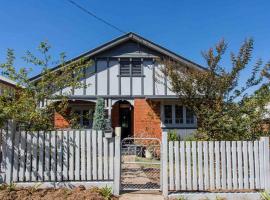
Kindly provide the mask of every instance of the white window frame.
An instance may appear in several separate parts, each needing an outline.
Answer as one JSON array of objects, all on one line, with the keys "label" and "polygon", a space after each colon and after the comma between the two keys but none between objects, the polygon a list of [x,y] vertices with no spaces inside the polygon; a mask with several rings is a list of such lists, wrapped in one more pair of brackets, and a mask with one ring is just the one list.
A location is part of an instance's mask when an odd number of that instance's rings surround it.
[{"label": "white window frame", "polygon": [[[195,115],[193,116],[194,118],[194,123],[190,124],[187,124],[186,121],[186,112],[187,108],[184,106],[178,103],[170,102],[162,102],[161,105],[161,127],[174,128],[196,128],[197,126],[197,119]],[[175,114],[175,105],[178,105],[183,107],[183,123],[176,123]],[[167,105],[171,105],[172,107],[172,123],[170,124],[166,124],[165,121],[165,111],[164,106]]]}]

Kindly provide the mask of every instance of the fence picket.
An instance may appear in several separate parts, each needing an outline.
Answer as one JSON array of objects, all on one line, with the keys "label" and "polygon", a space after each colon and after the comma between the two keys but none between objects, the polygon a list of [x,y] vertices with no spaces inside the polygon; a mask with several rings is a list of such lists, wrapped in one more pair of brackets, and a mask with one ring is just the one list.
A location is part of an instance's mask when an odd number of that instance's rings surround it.
[{"label": "fence picket", "polygon": [[20,135],[20,143],[19,147],[20,151],[20,162],[19,177],[19,181],[24,181],[25,179],[25,171],[26,159],[25,155],[26,151],[26,132],[24,131],[22,131]]},{"label": "fence picket", "polygon": [[103,168],[104,176],[104,180],[108,180],[108,170],[109,172],[108,167],[108,139],[104,137],[103,140],[103,146],[104,150],[103,148],[104,155],[103,159],[105,160],[103,160],[104,166],[104,170]]},{"label": "fence picket", "polygon": [[203,188],[203,167],[202,152],[202,142],[200,141],[198,141],[197,145],[198,143],[198,180],[199,190],[203,190],[204,186]]},{"label": "fence picket", "polygon": [[50,180],[52,181],[56,181],[57,179],[57,172],[56,174],[57,166],[57,143],[56,139],[57,141],[56,132],[54,131],[52,131],[50,132],[51,136],[51,151],[50,149],[51,155],[51,165],[50,167],[51,171],[51,175]]},{"label": "fence picket", "polygon": [[76,181],[80,180],[80,131],[75,131],[75,147],[74,145],[75,151],[75,167],[74,165],[75,171],[75,179]]},{"label": "fence picket", "polygon": [[221,145],[220,151],[221,153],[221,171],[222,169],[221,178],[221,187],[222,189],[226,189],[226,178],[227,180],[226,175],[226,156],[225,141],[221,141],[220,145]]},{"label": "fence picket", "polygon": [[248,147],[249,163],[249,175],[250,173],[249,179],[250,187],[248,188],[253,189],[254,189],[254,161],[253,157],[254,159],[254,154],[252,153],[254,153],[253,149],[254,145],[252,144],[255,144],[251,141],[249,141],[248,143]]},{"label": "fence picket", "polygon": [[109,179],[112,180],[113,180],[114,174],[114,140],[111,139],[109,145]]},{"label": "fence picket", "polygon": [[38,179],[39,181],[43,181],[44,179],[44,150],[45,152],[44,145],[45,138],[44,136],[44,132],[42,131],[39,132],[38,143],[39,154],[38,165]]},{"label": "fence picket", "polygon": [[63,165],[62,163],[63,170],[62,172],[63,180],[68,180],[68,164],[69,166],[68,158],[69,158],[68,154],[69,150],[68,137],[68,131],[64,131],[63,133],[62,152],[62,161]]},{"label": "fence picket", "polygon": [[94,130],[91,132],[93,133],[92,138],[93,155],[92,153],[93,156],[93,180],[97,180],[97,132],[98,131]]},{"label": "fence picket", "polygon": [[27,132],[27,148],[26,146],[27,150],[26,148],[27,153],[26,164],[26,168],[25,179],[26,181],[30,181],[31,179],[31,160],[32,162],[31,156],[32,156],[31,152],[32,136],[31,132]]},{"label": "fence picket", "polygon": [[205,141],[203,143],[203,148],[204,156],[203,160],[204,166],[203,165],[204,169],[204,188],[205,190],[209,190],[209,167],[208,158],[209,154],[208,147],[208,143],[209,142]]},{"label": "fence picket", "polygon": [[192,179],[193,185],[192,189],[195,190],[197,190],[197,142],[193,141],[192,142]]},{"label": "fence picket", "polygon": [[173,151],[173,141],[169,141],[169,188],[170,190],[174,190],[174,166]]},{"label": "fence picket", "polygon": [[181,188],[182,190],[186,190],[186,160],[185,162],[186,158],[185,160],[186,156],[185,151],[185,143],[184,141],[180,141],[180,159],[181,169],[180,167],[181,173]]},{"label": "fence picket", "polygon": [[237,153],[238,169],[238,187],[239,189],[243,189],[243,172],[242,157],[242,143],[241,141],[237,141]]},{"label": "fence picket", "polygon": [[232,175],[233,189],[238,189],[237,172],[237,156],[236,141],[232,141],[232,148],[231,146],[232,154]]},{"label": "fence picket", "polygon": [[176,190],[180,190],[180,166],[179,151],[179,141],[175,141],[174,143],[174,147],[175,163],[175,188]]},{"label": "fence picket", "polygon": [[214,143],[213,141],[209,141],[209,170],[210,186],[210,190],[214,190],[215,188],[215,172],[214,168],[215,170],[214,165]]},{"label": "fence picket", "polygon": [[88,130],[86,135],[86,139],[87,143],[86,141],[87,148],[86,146],[87,150],[87,180],[92,180],[92,162],[91,157],[92,153],[91,142],[92,144],[91,136],[91,132],[92,131]]},{"label": "fence picket", "polygon": [[247,149],[248,151],[247,146],[247,141],[243,141],[243,158],[244,174],[244,189],[249,189],[249,180],[248,165],[248,160]]},{"label": "fence picket", "polygon": [[259,163],[260,167],[260,186],[261,188],[265,188],[264,175],[264,143],[263,141],[259,141],[259,161],[260,165]]},{"label": "fence picket", "polygon": [[226,155],[227,171],[227,189],[231,190],[232,188],[232,174],[231,159],[231,143],[230,141],[226,141]]},{"label": "fence picket", "polygon": [[51,138],[50,140],[51,135],[50,132],[46,132],[45,135],[45,167],[44,176],[44,180],[47,181],[51,180],[50,177],[50,153],[51,155],[50,148],[50,142]]},{"label": "fence picket", "polygon": [[102,180],[103,178],[103,148],[102,145],[103,147],[102,143],[103,145],[102,133],[103,135],[102,131],[98,131],[98,180]]},{"label": "fence picket", "polygon": [[191,142],[186,142],[186,152],[187,168],[187,190],[192,190],[192,184],[191,179],[192,181],[191,170]]},{"label": "fence picket", "polygon": [[86,180],[86,147],[85,149],[86,135],[85,137],[86,131],[84,130],[82,131],[81,132],[81,141],[80,145],[81,151],[81,179],[82,181]]},{"label": "fence picket", "polygon": [[20,135],[16,136],[14,138],[14,148],[13,163],[13,176],[12,181],[15,182],[18,180],[19,166],[20,161],[19,160],[20,156],[20,152],[19,145]]},{"label": "fence picket", "polygon": [[261,187],[260,184],[260,170],[259,155],[259,143],[258,141],[254,141],[254,155],[255,171],[255,189],[259,189]]},{"label": "fence picket", "polygon": [[74,180],[75,175],[74,174],[74,165],[75,161],[74,157],[75,158],[74,154],[75,150],[75,131],[69,131],[69,176],[69,180]]},{"label": "fence picket", "polygon": [[37,181],[37,171],[38,161],[37,163],[38,159],[38,142],[37,144],[38,140],[38,133],[36,132],[32,132],[32,149],[31,147],[32,155],[33,155],[32,158],[32,168],[31,177],[31,181]]},{"label": "fence picket", "polygon": [[216,166],[215,164],[216,174],[216,180],[215,185],[216,183],[216,189],[220,189],[220,153],[219,142],[217,142],[219,141],[215,142],[215,158]]}]

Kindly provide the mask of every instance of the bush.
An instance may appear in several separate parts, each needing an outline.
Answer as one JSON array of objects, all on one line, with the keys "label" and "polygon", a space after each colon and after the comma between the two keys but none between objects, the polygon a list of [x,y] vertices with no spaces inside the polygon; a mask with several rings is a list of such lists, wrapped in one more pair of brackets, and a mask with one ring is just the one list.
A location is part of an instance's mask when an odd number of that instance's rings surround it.
[{"label": "bush", "polygon": [[180,138],[177,133],[176,130],[170,130],[168,133],[168,140],[171,141],[179,141],[180,139]]}]

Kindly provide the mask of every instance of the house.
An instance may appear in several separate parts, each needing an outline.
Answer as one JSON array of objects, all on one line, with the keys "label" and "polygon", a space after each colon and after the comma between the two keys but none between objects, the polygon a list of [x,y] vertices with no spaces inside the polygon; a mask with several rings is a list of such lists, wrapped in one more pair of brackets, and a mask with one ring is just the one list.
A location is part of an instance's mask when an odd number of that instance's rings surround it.
[{"label": "house", "polygon": [[[196,118],[191,110],[181,105],[181,101],[178,96],[170,90],[170,84],[166,77],[158,76],[160,72],[160,64],[156,61],[165,56],[181,63],[183,66],[205,71],[203,67],[179,55],[134,33],[128,33],[79,56],[73,59],[85,58],[94,60],[94,64],[86,69],[83,80],[82,80],[86,87],[72,90],[72,95],[69,96],[69,108],[81,116],[78,122],[82,128],[91,128],[95,104],[98,97],[104,98],[106,106],[106,111],[108,118],[112,123],[112,127],[122,126],[122,137],[153,137],[160,138],[162,129],[175,129],[179,135],[184,136],[193,132],[197,126]],[[70,123],[61,115],[56,113],[55,118],[55,128],[68,128]],[[38,81],[42,75],[38,75],[30,79],[32,81]],[[60,66],[51,69],[54,71],[58,70]],[[64,88],[61,93],[72,88]],[[83,117],[88,114],[91,117]]]},{"label": "house", "polygon": [[5,77],[0,75],[0,96],[4,94],[6,92],[7,92],[11,95],[13,95],[15,90],[16,90],[17,86],[17,83],[16,82],[9,79]]}]

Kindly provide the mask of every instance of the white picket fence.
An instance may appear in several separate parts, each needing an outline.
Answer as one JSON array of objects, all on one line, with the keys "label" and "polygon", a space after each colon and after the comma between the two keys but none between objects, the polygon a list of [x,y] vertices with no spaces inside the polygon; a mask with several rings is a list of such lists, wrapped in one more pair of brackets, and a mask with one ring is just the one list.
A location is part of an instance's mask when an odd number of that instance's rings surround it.
[{"label": "white picket fence", "polygon": [[269,159],[269,138],[265,137],[258,141],[173,141],[168,141],[166,132],[164,132],[162,141],[163,155],[162,165],[163,167],[163,192],[166,196],[169,191],[236,191],[269,189],[270,176]]},{"label": "white picket fence", "polygon": [[52,131],[24,132],[26,131],[17,132],[11,128],[7,131],[2,129],[1,133],[2,139],[1,144],[2,160],[1,164],[2,176],[3,182],[21,184],[36,182],[50,183],[53,185],[57,184],[65,186],[75,182],[80,183],[84,182],[95,186],[99,184],[113,186],[115,182],[120,180],[119,169],[115,169],[116,162],[120,162],[120,151],[114,146],[120,146],[120,137],[106,138],[102,131],[86,130],[74,130]]}]

